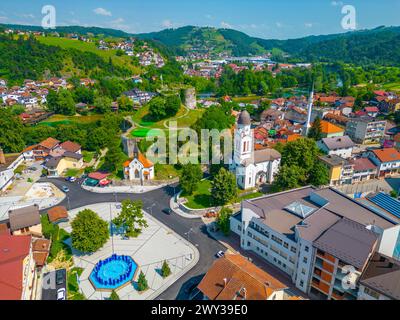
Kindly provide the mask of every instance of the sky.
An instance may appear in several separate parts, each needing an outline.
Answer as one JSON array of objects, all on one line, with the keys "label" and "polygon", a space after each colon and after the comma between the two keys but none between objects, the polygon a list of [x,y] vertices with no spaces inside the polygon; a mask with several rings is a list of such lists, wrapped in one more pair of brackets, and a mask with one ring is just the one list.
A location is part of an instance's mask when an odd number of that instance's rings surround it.
[{"label": "sky", "polygon": [[44,5],[53,5],[56,10],[56,26],[76,25],[87,26],[94,26],[118,29],[131,33],[140,33],[156,31],[168,28],[176,28],[187,25],[206,26],[221,28],[232,28],[246,33],[250,35],[267,39],[286,39],[312,35],[339,33],[349,31],[343,29],[341,22],[345,15],[341,13],[343,5],[353,5],[356,11],[356,17],[357,29],[368,29],[383,25],[400,25],[400,0],[350,0],[346,1],[318,0],[67,0],[0,0],[0,23],[6,23],[30,25],[40,25],[43,17],[41,12]]}]

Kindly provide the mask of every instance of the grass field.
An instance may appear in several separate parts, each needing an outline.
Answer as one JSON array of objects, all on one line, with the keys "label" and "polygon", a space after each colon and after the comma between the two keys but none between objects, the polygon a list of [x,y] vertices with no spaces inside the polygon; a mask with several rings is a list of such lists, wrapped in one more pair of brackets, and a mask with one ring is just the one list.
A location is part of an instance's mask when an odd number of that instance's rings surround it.
[{"label": "grass field", "polygon": [[198,109],[186,111],[188,110],[182,106],[176,115],[173,117],[156,122],[153,122],[148,119],[149,110],[149,106],[144,106],[135,113],[132,117],[133,121],[143,127],[150,129],[156,128],[161,129],[166,129],[164,125],[166,122],[167,126],[170,121],[176,121],[179,128],[189,127],[195,123],[201,116],[204,113],[205,109]]},{"label": "grass field", "polygon": [[210,180],[202,180],[198,185],[198,186],[197,190],[192,194],[193,195],[187,196],[182,195],[187,199],[187,203],[185,203],[185,206],[191,209],[202,209],[206,208],[211,207],[211,184]]},{"label": "grass field", "polygon": [[384,90],[391,91],[400,91],[400,82],[396,82],[398,83],[391,83],[385,84],[382,86]]},{"label": "grass field", "polygon": [[60,115],[56,114],[58,115],[54,115],[47,119],[39,123],[39,125],[43,125],[52,126],[54,127],[60,125],[66,125],[70,124],[75,123],[85,124],[95,122],[103,118],[103,115],[96,114],[92,115],[84,116],[70,116]]},{"label": "grass field", "polygon": [[121,67],[126,67],[131,69],[133,73],[137,74],[141,73],[141,69],[138,67],[132,65],[132,61],[131,57],[127,56],[116,56],[116,50],[100,50],[96,47],[95,43],[91,42],[90,43],[81,41],[64,38],[58,37],[44,37],[40,36],[36,38],[42,43],[47,45],[56,46],[60,47],[64,49],[76,49],[82,51],[91,52],[96,54],[102,57],[107,61],[111,56],[112,62]]}]

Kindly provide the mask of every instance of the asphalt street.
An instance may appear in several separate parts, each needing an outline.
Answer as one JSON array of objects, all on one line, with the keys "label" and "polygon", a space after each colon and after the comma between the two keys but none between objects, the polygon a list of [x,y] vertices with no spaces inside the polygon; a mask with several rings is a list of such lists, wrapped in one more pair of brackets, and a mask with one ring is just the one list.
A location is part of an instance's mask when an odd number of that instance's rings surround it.
[{"label": "asphalt street", "polygon": [[169,206],[170,199],[174,193],[174,186],[169,186],[142,194],[123,194],[119,193],[103,194],[90,192],[81,188],[78,183],[71,183],[67,182],[62,179],[42,179],[41,182],[51,182],[61,189],[63,185],[68,186],[69,190],[66,197],[60,205],[64,206],[69,210],[96,203],[109,202],[119,202],[125,199],[142,200],[143,204],[143,209],[164,224],[196,246],[200,254],[200,258],[198,264],[160,295],[157,299],[167,300],[188,299],[188,289],[201,280],[201,276],[205,274],[212,264],[215,259],[215,253],[226,248],[213,238],[209,236],[201,219],[186,219],[173,213],[169,216],[161,211]]}]

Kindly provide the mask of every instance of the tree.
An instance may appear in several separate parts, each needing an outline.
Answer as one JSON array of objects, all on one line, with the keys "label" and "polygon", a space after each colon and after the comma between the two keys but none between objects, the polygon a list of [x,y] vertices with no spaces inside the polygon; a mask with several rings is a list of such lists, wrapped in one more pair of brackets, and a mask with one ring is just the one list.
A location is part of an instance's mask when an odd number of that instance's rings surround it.
[{"label": "tree", "polygon": [[65,89],[63,89],[58,92],[57,99],[57,106],[55,110],[55,112],[60,114],[67,115],[71,116],[76,114],[76,109],[74,100],[70,91]]},{"label": "tree", "polygon": [[118,228],[122,227],[124,228],[125,236],[130,237],[136,237],[141,234],[143,228],[147,228],[148,224],[144,217],[142,209],[143,204],[141,200],[134,201],[127,199],[122,202],[122,209],[119,215],[112,221]]},{"label": "tree", "polygon": [[85,253],[90,253],[95,252],[101,248],[106,243],[109,238],[109,230],[108,223],[100,218],[95,212],[89,209],[84,210],[79,212],[75,219],[71,222],[72,230],[71,236],[72,238],[72,244],[73,248]]},{"label": "tree", "polygon": [[103,114],[111,111],[112,100],[109,97],[105,96],[98,96],[100,97],[96,97],[94,101],[95,111],[98,113]]},{"label": "tree", "polygon": [[115,139],[110,142],[108,146],[108,149],[102,169],[106,170],[104,171],[114,172],[118,169],[121,164],[124,155],[121,149],[121,141]]},{"label": "tree", "polygon": [[120,299],[119,295],[114,291],[116,290],[112,290],[111,297],[110,295],[110,300],[120,300]]},{"label": "tree", "polygon": [[152,120],[158,121],[167,117],[167,114],[165,104],[165,100],[161,97],[155,97],[148,103],[149,107],[149,114]]},{"label": "tree", "polygon": [[231,217],[233,212],[230,208],[224,207],[220,210],[220,211],[217,218],[217,224],[221,230],[224,234],[224,235],[228,236],[230,232],[230,217]]},{"label": "tree", "polygon": [[88,104],[92,104],[94,101],[94,94],[93,90],[81,85],[79,85],[74,91],[73,93],[75,102],[79,102]]},{"label": "tree", "polygon": [[161,273],[163,278],[167,278],[171,273],[170,267],[169,266],[166,260],[164,260],[161,270]]},{"label": "tree", "polygon": [[215,176],[211,183],[212,187],[212,191],[211,192],[213,201],[215,205],[224,205],[233,200],[237,195],[237,189],[236,178],[234,174],[230,172],[223,168],[215,175]]},{"label": "tree", "polygon": [[318,187],[323,186],[329,184],[329,171],[327,167],[320,161],[316,161],[316,162],[310,172],[310,177],[309,175],[308,183],[314,186]]},{"label": "tree", "polygon": [[168,117],[172,117],[176,115],[180,108],[182,103],[180,97],[176,95],[170,95],[172,96],[168,96],[165,101],[165,111]]},{"label": "tree", "polygon": [[124,95],[123,95],[117,99],[118,104],[120,112],[121,111],[132,111],[133,107],[133,101],[126,96]]},{"label": "tree", "polygon": [[306,170],[308,173],[313,166],[319,154],[319,150],[314,140],[306,138],[302,138],[292,142],[287,143],[284,148],[282,154],[282,165],[286,165],[290,166],[295,165]]},{"label": "tree", "polygon": [[19,117],[15,116],[9,108],[4,108],[0,107],[0,148],[2,148],[5,153],[10,152],[19,152],[25,147],[24,138],[24,127]]},{"label": "tree", "polygon": [[321,119],[318,117],[316,117],[310,129],[308,134],[308,138],[315,139],[313,140],[317,141],[321,140],[323,136],[322,132],[322,128]]},{"label": "tree", "polygon": [[272,188],[274,192],[279,192],[292,189],[297,188],[304,184],[306,182],[304,169],[295,165],[290,166],[286,165],[282,165],[280,168],[278,173],[273,183]]},{"label": "tree", "polygon": [[203,176],[200,165],[193,164],[189,163],[190,164],[187,164],[182,167],[182,171],[180,177],[180,184],[184,195],[192,195]]},{"label": "tree", "polygon": [[138,281],[137,286],[138,284],[138,291],[144,291],[148,289],[149,288],[147,280],[143,272],[141,271],[139,275]]}]

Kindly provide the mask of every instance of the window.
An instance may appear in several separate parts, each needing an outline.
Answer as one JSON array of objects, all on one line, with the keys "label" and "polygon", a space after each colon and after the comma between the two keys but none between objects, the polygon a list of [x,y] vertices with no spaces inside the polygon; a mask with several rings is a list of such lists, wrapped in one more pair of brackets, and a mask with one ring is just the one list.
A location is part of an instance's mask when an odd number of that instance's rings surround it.
[{"label": "window", "polygon": [[307,246],[305,246],[305,251],[308,252],[309,252],[309,247]]},{"label": "window", "polygon": [[307,263],[308,261],[307,257],[304,257],[303,260],[304,263]]},{"label": "window", "polygon": [[300,287],[304,287],[304,281],[302,279],[300,282]]},{"label": "window", "polygon": [[272,240],[281,245],[282,245],[282,243],[283,241],[277,237],[273,235],[271,237]]},{"label": "window", "polygon": [[296,253],[297,251],[297,249],[296,248],[292,246],[290,250],[292,251],[290,252]]},{"label": "window", "polygon": [[283,246],[285,247],[283,248],[288,248],[289,246],[290,245],[286,242],[284,242]]},{"label": "window", "polygon": [[380,297],[379,293],[374,290],[373,290],[369,288],[365,287],[364,292],[370,296],[376,298],[374,299],[379,299],[379,295]]},{"label": "window", "polygon": [[306,273],[306,271],[303,267],[301,272],[304,276]]}]

